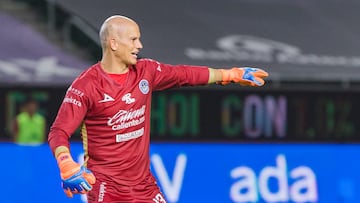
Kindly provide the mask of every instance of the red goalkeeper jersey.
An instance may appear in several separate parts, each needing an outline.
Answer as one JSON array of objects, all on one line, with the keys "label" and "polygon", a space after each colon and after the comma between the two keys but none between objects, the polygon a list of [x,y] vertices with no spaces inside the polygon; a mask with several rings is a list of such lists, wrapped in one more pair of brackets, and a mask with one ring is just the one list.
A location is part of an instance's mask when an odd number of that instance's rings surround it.
[{"label": "red goalkeeper jersey", "polygon": [[152,91],[161,90],[179,86],[206,85],[209,78],[209,72],[207,68],[202,66],[174,65],[163,64],[150,59],[139,59],[136,65],[130,67],[126,80],[123,84],[119,84],[106,74],[101,67],[99,62],[82,73],[69,87],[54,122],[51,127],[48,138],[49,144],[52,150],[61,145],[69,147],[69,139],[76,129],[81,125],[81,131],[87,167],[96,174],[101,174],[109,178],[116,183],[124,185],[134,185],[142,181],[150,169],[149,151],[150,141],[150,116]]}]

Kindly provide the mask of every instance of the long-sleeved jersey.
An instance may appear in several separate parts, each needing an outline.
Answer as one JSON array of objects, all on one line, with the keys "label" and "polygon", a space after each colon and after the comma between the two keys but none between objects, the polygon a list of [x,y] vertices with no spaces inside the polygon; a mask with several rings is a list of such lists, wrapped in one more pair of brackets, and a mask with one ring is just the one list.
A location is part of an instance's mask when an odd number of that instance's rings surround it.
[{"label": "long-sleeved jersey", "polygon": [[206,85],[209,78],[209,72],[207,68],[202,66],[174,65],[163,64],[150,59],[139,59],[137,64],[130,67],[127,78],[123,84],[119,84],[106,74],[99,63],[93,65],[78,76],[68,89],[54,122],[51,127],[48,139],[50,147],[53,151],[59,146],[69,146],[69,138],[80,125],[87,167],[96,174],[102,174],[118,184],[127,185],[135,185],[144,179],[150,168],[149,152],[150,142],[150,116],[152,91],[161,90],[179,86]]}]

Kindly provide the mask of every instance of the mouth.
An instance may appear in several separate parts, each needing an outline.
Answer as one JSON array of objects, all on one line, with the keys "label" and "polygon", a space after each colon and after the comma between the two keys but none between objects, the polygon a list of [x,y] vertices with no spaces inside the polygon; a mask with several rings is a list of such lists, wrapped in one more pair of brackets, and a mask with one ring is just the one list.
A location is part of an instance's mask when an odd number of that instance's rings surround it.
[{"label": "mouth", "polygon": [[136,59],[138,56],[138,52],[132,52],[131,55],[133,55]]}]

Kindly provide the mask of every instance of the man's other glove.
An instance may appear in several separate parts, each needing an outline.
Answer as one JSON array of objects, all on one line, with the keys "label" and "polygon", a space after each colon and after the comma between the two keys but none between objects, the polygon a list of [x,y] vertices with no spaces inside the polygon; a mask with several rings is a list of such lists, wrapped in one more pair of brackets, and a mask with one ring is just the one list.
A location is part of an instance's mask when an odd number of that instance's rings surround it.
[{"label": "man's other glove", "polygon": [[73,161],[73,160],[69,152],[63,152],[58,155],[57,160],[60,171],[60,175],[62,180],[62,186],[66,195],[71,198],[75,194],[85,194],[92,189],[92,185],[95,184],[96,179],[92,172],[79,164]]},{"label": "man's other glove", "polygon": [[263,86],[265,82],[264,78],[268,76],[267,72],[263,70],[258,68],[244,67],[239,68],[237,67],[233,67],[235,68],[227,69],[219,69],[222,73],[222,81],[221,81],[216,84],[226,85],[230,83],[238,83],[243,86]]}]

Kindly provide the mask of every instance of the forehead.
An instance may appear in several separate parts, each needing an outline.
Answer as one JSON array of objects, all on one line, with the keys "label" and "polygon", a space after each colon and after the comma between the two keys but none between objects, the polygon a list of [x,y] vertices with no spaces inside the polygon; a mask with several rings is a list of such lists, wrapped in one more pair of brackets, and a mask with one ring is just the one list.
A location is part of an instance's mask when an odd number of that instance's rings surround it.
[{"label": "forehead", "polygon": [[139,27],[135,24],[131,24],[133,25],[128,26],[123,29],[119,29],[119,34],[122,35],[131,37],[136,36],[140,36],[140,31]]},{"label": "forehead", "polygon": [[110,28],[112,34],[123,36],[121,35],[129,36],[136,35],[140,35],[140,31],[139,27],[135,22],[129,21],[125,21],[121,19],[117,20],[113,19],[115,20],[109,24]]}]

